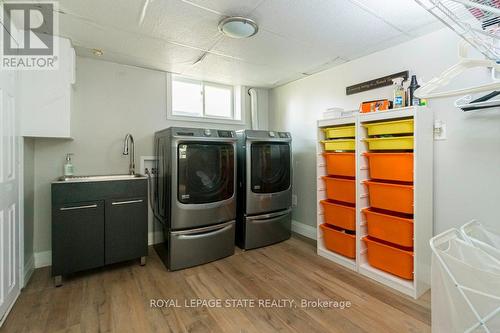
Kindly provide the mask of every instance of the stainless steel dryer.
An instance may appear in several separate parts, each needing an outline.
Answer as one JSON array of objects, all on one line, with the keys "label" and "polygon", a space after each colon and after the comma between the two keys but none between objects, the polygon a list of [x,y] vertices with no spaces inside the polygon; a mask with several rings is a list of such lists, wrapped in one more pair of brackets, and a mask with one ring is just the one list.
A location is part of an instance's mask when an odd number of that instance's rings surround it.
[{"label": "stainless steel dryer", "polygon": [[291,149],[291,135],[287,132],[262,131],[257,130],[237,131],[238,141],[238,190],[237,245],[243,249],[250,249],[268,245],[288,239],[291,235],[292,178]]},{"label": "stainless steel dryer", "polygon": [[205,263],[234,254],[236,206],[236,136],[234,131],[206,129],[172,127],[155,133],[155,154],[157,158],[157,174],[154,187],[154,205],[155,217],[163,226],[165,243],[154,246],[169,270],[177,270]]}]

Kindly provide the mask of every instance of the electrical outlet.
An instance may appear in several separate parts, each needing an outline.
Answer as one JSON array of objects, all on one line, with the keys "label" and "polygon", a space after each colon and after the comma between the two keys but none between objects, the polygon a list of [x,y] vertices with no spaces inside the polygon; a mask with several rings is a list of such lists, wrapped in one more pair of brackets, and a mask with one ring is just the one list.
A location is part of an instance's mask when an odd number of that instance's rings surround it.
[{"label": "electrical outlet", "polygon": [[293,194],[292,197],[292,205],[293,207],[297,207],[298,201],[297,195],[295,194]]},{"label": "electrical outlet", "polygon": [[443,121],[439,120],[435,120],[434,125],[434,140],[446,140],[447,138],[446,124]]}]

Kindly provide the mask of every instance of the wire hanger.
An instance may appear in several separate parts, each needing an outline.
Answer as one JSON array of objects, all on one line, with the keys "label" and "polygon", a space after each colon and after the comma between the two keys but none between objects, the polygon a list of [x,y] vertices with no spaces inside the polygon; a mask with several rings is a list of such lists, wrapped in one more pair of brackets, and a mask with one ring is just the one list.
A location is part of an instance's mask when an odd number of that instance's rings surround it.
[{"label": "wire hanger", "polygon": [[496,96],[500,95],[500,91],[494,91],[479,98],[473,100],[471,95],[465,96],[459,99],[455,102],[455,107],[459,108],[464,112],[484,109],[496,107],[500,107],[500,99],[496,99],[492,100]]}]

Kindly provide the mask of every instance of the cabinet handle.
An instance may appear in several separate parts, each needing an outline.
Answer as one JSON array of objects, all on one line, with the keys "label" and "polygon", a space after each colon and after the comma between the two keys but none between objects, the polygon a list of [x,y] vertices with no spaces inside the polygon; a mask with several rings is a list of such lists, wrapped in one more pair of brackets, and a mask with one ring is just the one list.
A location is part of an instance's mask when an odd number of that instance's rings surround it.
[{"label": "cabinet handle", "polygon": [[81,209],[97,208],[99,206],[96,204],[92,204],[94,205],[77,206],[71,207],[64,207],[60,208],[60,211],[74,210]]},{"label": "cabinet handle", "polygon": [[138,200],[123,201],[117,202],[112,202],[112,205],[122,205],[136,203],[140,203],[144,201],[141,199]]}]

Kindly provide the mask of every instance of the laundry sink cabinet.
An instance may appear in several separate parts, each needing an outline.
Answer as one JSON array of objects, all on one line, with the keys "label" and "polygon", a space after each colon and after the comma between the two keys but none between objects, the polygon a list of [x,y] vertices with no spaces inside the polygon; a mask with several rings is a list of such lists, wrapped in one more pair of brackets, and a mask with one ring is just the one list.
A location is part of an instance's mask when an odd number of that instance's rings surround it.
[{"label": "laundry sink cabinet", "polygon": [[119,262],[140,258],[141,264],[145,264],[145,259],[147,255],[148,209],[148,188],[147,179],[143,177],[136,177],[128,180],[92,181],[57,181],[52,183],[52,274],[55,278],[56,286],[62,285],[62,276],[77,272]]}]

